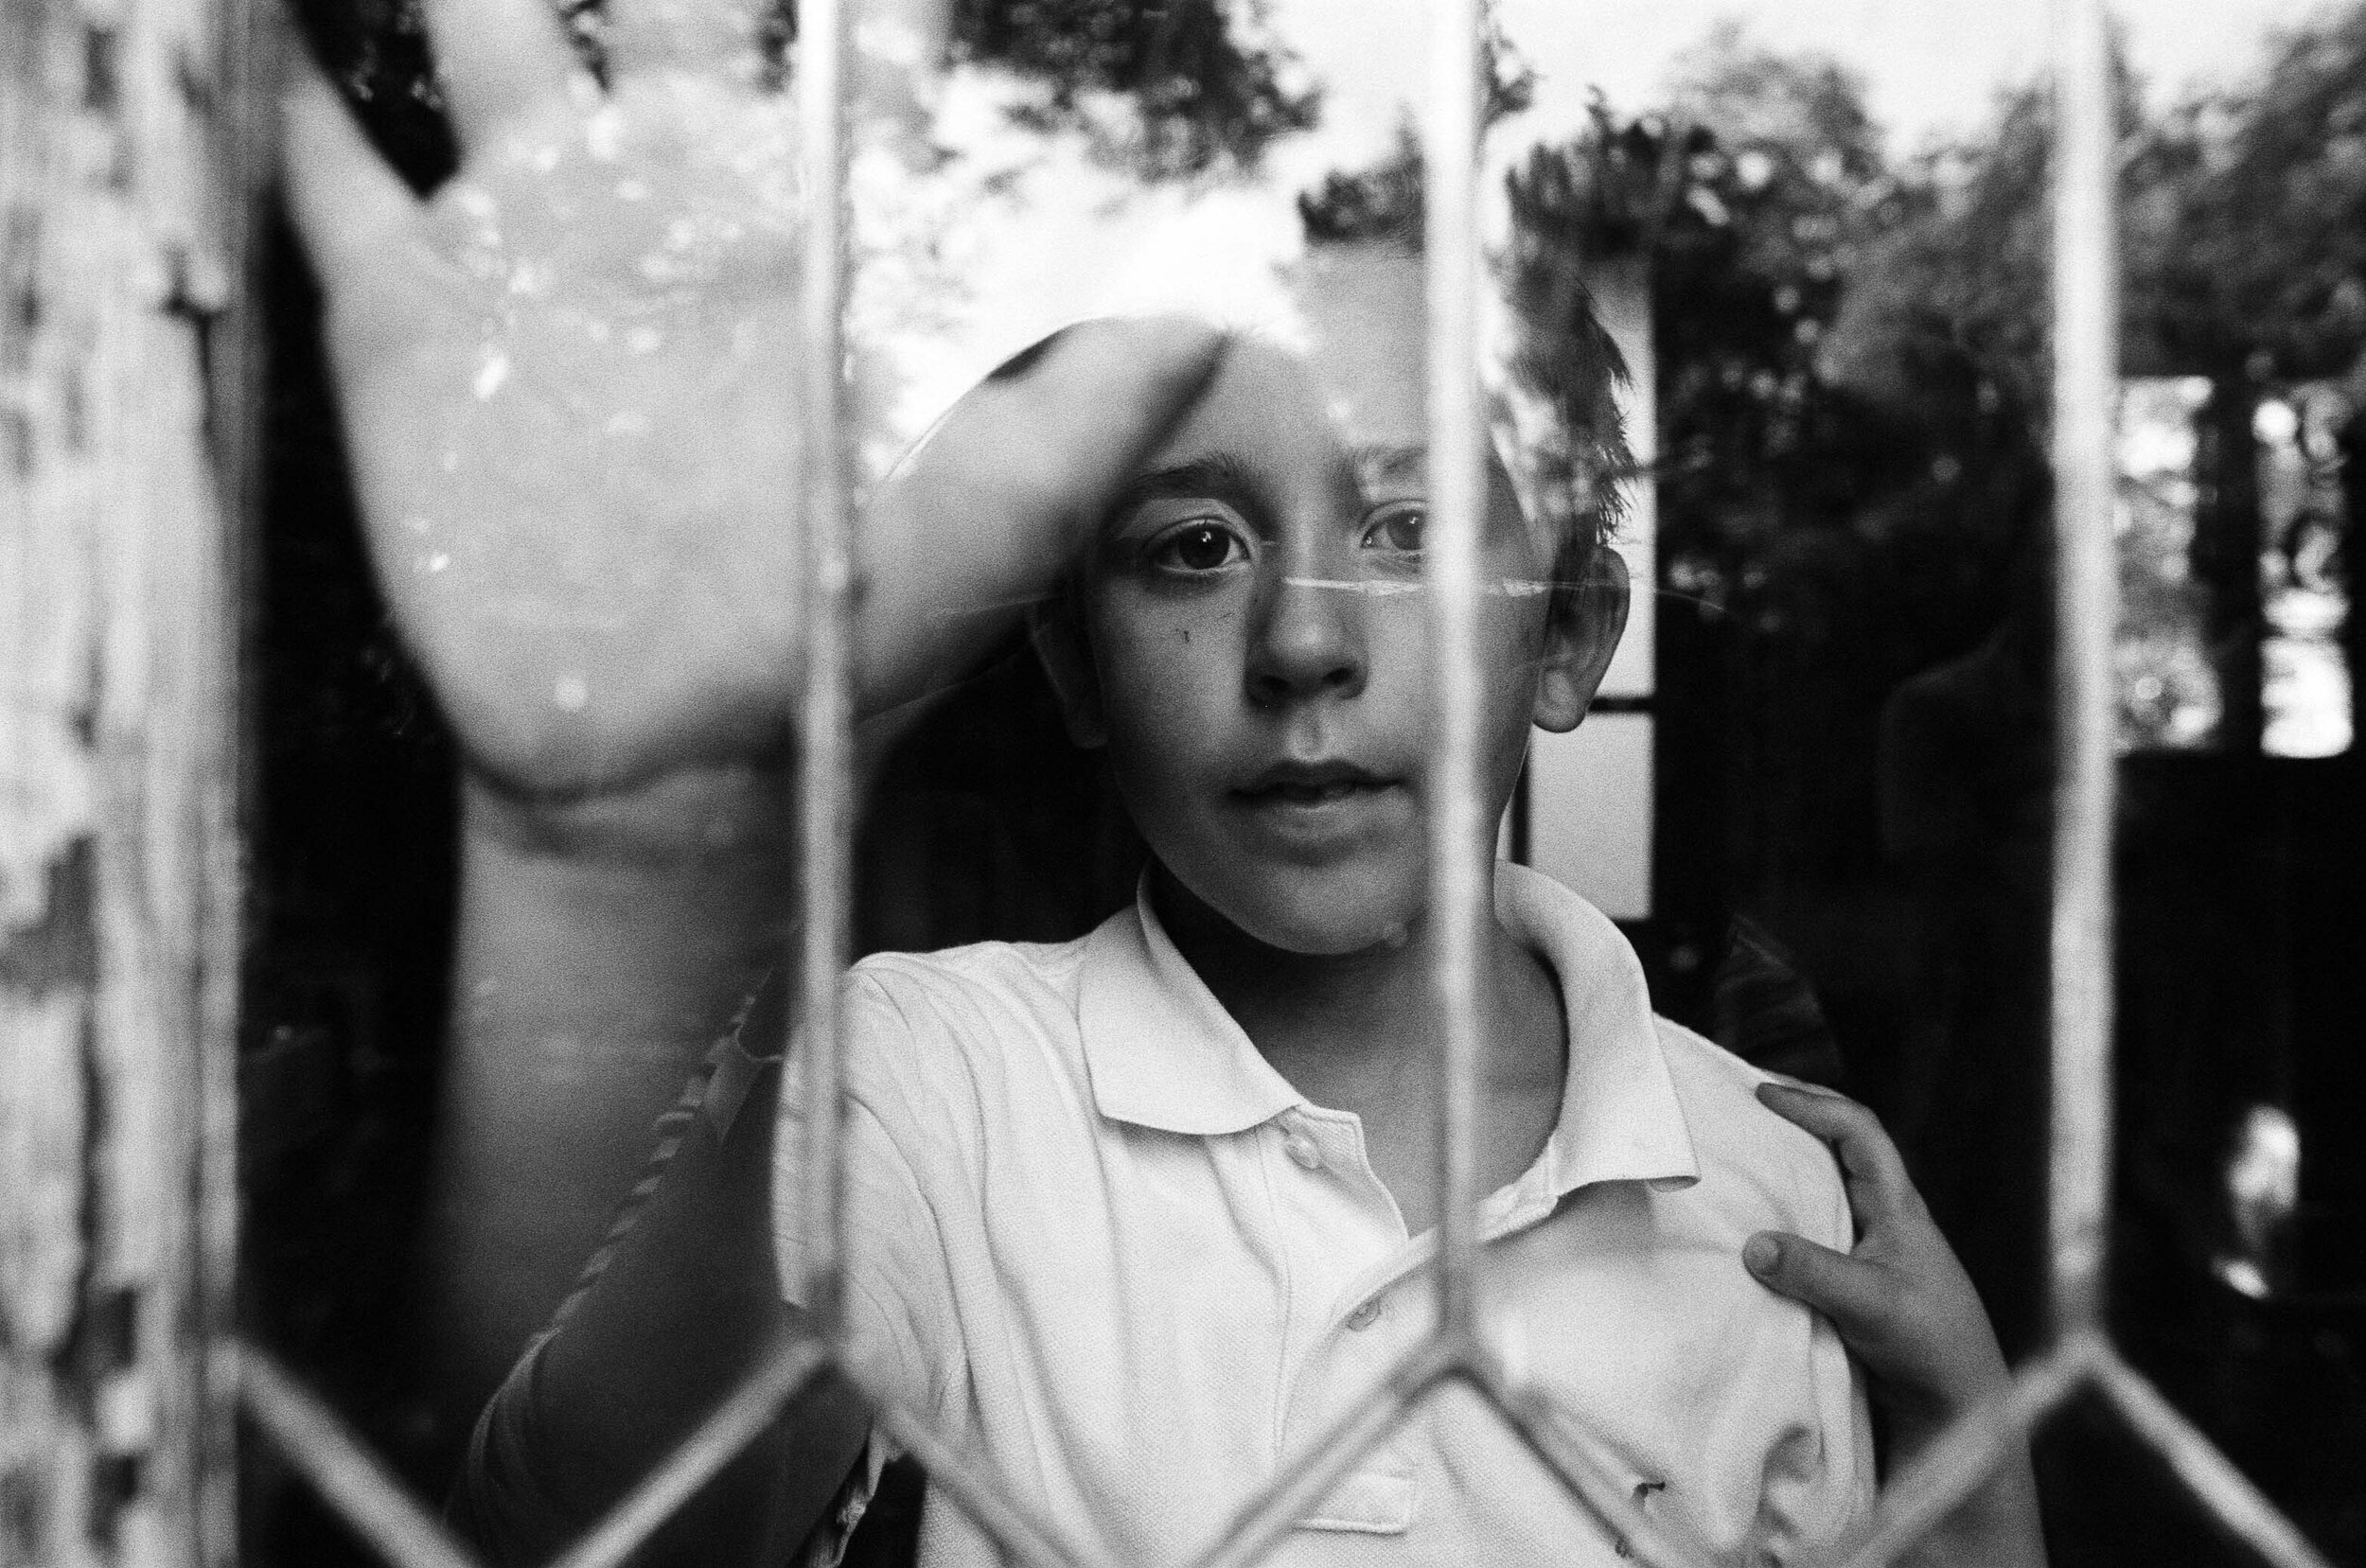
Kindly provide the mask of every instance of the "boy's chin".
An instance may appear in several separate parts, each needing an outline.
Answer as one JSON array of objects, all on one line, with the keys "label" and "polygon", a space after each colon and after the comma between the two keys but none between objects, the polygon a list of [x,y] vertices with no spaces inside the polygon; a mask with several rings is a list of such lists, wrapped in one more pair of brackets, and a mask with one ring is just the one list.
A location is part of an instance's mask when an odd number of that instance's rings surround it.
[{"label": "boy's chin", "polygon": [[1269,948],[1308,957],[1338,957],[1403,945],[1409,941],[1422,907],[1423,882],[1420,870],[1343,867],[1318,871],[1293,867],[1274,874],[1227,879],[1227,885],[1201,895],[1199,900],[1245,936]]}]

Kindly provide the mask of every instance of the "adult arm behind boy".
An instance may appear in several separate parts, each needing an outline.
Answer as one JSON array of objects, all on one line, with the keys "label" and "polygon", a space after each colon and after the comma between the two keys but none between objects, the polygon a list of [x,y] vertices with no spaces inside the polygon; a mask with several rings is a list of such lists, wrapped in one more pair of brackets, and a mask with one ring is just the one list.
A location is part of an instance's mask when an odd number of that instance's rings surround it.
[{"label": "adult arm behind boy", "polygon": [[[803,649],[798,421],[801,206],[791,106],[763,87],[756,5],[728,0],[613,0],[605,90],[582,72],[544,0],[436,0],[428,20],[463,158],[458,174],[421,203],[377,159],[326,83],[308,77],[289,102],[291,197],[326,295],[327,331],[371,554],[407,646],[425,670],[464,752],[462,886],[430,1288],[442,1295],[443,1401],[469,1413],[551,1312],[636,1173],[653,1122],[781,950],[796,881],[786,830]],[[857,662],[863,706],[883,710],[960,667],[1069,555],[1078,532],[1207,373],[1217,338],[1200,326],[1153,322],[1080,327],[975,394],[864,517]],[[768,1116],[751,1106],[735,1145],[695,1123],[665,1183],[537,1372],[534,1529],[504,1543],[530,1552],[588,1523],[724,1391],[785,1319],[769,1265]],[[757,1485],[671,1533],[675,1545],[753,1539],[750,1497],[810,1516],[834,1490],[862,1436],[852,1408],[826,1396],[806,1402],[798,1447],[755,1455],[743,1475],[809,1474],[809,1487]]]}]

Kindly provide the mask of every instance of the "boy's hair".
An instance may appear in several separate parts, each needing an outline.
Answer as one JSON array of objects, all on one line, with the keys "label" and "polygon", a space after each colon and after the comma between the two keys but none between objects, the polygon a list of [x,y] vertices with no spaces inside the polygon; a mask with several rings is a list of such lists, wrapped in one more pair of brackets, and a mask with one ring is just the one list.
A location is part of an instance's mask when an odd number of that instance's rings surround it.
[{"label": "boy's hair", "polygon": [[1626,510],[1624,485],[1633,473],[1617,393],[1630,379],[1622,354],[1599,321],[1578,257],[1566,247],[1547,243],[1517,224],[1512,240],[1494,268],[1505,298],[1508,344],[1500,357],[1503,374],[1492,396],[1495,439],[1532,522],[1557,537],[1550,575],[1550,617],[1559,622],[1578,613],[1602,551],[1609,548]]},{"label": "boy's hair", "polygon": [[[1550,567],[1550,615],[1557,623],[1574,615],[1625,510],[1623,486],[1633,474],[1617,392],[1630,381],[1623,355],[1600,323],[1583,275],[1580,236],[1565,222],[1550,221],[1522,198],[1514,182],[1510,239],[1492,268],[1503,308],[1491,396],[1492,438],[1530,522],[1557,537]],[[1309,249],[1371,247],[1418,257],[1422,248],[1423,216],[1421,151],[1409,126],[1401,130],[1397,151],[1368,171],[1334,174],[1298,200],[1303,233]]]}]

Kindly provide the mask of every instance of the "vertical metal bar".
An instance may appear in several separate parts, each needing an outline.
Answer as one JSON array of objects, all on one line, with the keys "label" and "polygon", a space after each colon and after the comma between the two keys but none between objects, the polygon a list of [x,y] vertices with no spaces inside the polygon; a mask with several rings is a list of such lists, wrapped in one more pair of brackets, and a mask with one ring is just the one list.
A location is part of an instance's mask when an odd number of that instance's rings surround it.
[{"label": "vertical metal bar", "polygon": [[238,1561],[238,1363],[229,1342],[238,1316],[239,1228],[238,1048],[242,960],[247,934],[245,828],[256,819],[259,784],[261,682],[242,676],[239,656],[255,644],[259,601],[268,368],[263,286],[266,267],[262,197],[274,174],[278,122],[274,107],[291,35],[285,11],[248,0],[223,4],[216,66],[224,111],[221,169],[214,194],[227,295],[208,346],[213,372],[208,414],[226,524],[226,579],[236,602],[225,608],[217,667],[228,686],[222,704],[234,716],[215,798],[206,806],[219,825],[207,828],[214,862],[203,877],[212,907],[200,915],[205,932],[200,995],[203,1038],[197,1104],[200,1150],[196,1207],[201,1385],[196,1398],[196,1563],[210,1566]]},{"label": "vertical metal bar", "polygon": [[2106,26],[2100,0],[2056,0],[2054,29],[2054,451],[2057,555],[2057,749],[2051,947],[2053,1101],[2050,1213],[2052,1310],[2057,1336],[2095,1324],[2102,1303],[2110,1181],[2113,998],[2111,852],[2114,807],[2114,694],[2111,643],[2117,622],[2113,445],[2117,387],[2117,279],[2114,141]]},{"label": "vertical metal bar", "polygon": [[1426,573],[1434,716],[1426,776],[1430,864],[1426,926],[1434,970],[1440,1087],[1438,1281],[1440,1334],[1457,1335],[1472,1322],[1472,1274],[1475,1253],[1472,1119],[1481,1010],[1476,978],[1490,908],[1490,872],[1495,825],[1484,809],[1479,725],[1484,705],[1477,636],[1482,484],[1476,350],[1478,254],[1476,196],[1481,20],[1478,0],[1439,0],[1435,14],[1431,102],[1424,143],[1427,295],[1427,405],[1430,506]]},{"label": "vertical metal bar", "polygon": [[805,0],[800,10],[795,89],[799,93],[807,223],[803,278],[803,455],[805,466],[805,684],[801,739],[803,1019],[791,1027],[807,1057],[805,1081],[812,1098],[801,1219],[806,1241],[805,1305],[825,1337],[837,1332],[843,1218],[839,1160],[842,1086],[839,989],[847,949],[851,897],[851,615],[850,487],[843,429],[845,345],[841,316],[847,272],[845,88],[852,0]]}]

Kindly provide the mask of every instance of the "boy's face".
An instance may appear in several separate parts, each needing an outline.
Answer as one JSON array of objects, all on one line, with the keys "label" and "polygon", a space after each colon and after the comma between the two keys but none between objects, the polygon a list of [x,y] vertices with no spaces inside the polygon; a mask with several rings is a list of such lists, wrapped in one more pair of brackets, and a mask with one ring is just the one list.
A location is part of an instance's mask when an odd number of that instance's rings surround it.
[{"label": "boy's face", "polygon": [[[1301,361],[1270,344],[1236,340],[1209,389],[1111,511],[1086,562],[1082,598],[1084,647],[1057,630],[1045,640],[1046,660],[1080,741],[1107,744],[1117,783],[1148,846],[1183,888],[1252,939],[1293,952],[1340,954],[1404,938],[1425,903],[1424,779],[1432,704],[1421,573],[1425,483],[1419,449],[1404,444],[1351,446],[1327,416],[1320,390]],[[1623,625],[1624,590],[1588,595],[1585,611],[1549,624],[1545,586],[1553,542],[1531,537],[1499,468],[1492,474],[1482,565],[1483,761],[1491,808],[1499,812],[1518,774],[1531,723],[1566,730],[1581,717]]]}]

